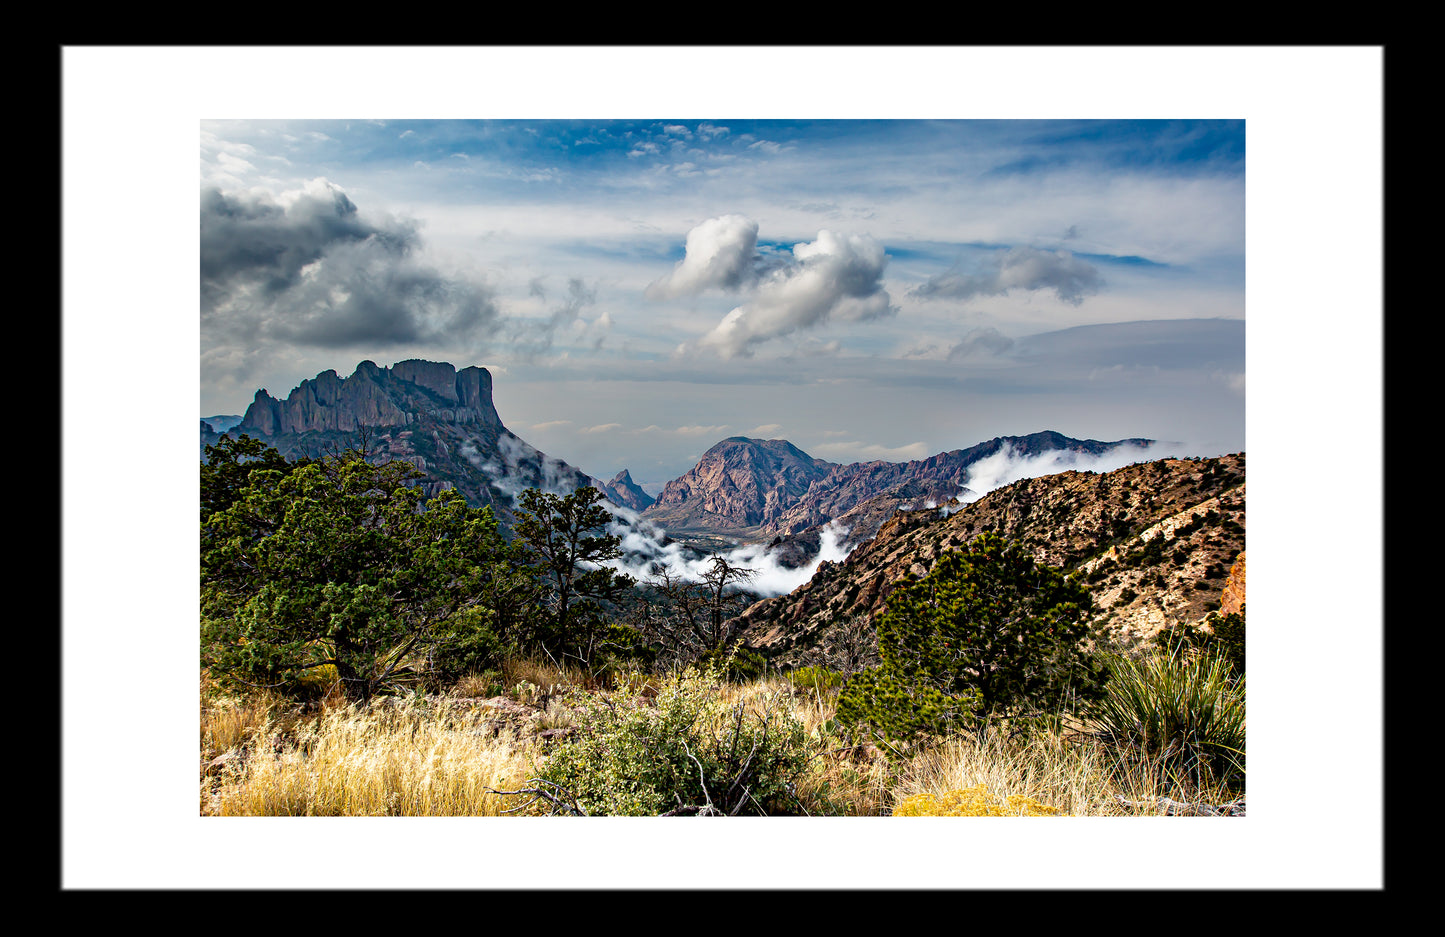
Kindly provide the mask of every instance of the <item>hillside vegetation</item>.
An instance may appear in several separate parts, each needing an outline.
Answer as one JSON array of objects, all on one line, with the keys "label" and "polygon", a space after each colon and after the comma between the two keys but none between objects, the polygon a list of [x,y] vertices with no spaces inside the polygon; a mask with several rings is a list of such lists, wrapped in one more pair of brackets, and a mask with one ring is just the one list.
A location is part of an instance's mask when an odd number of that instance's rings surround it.
[{"label": "hillside vegetation", "polygon": [[[1200,628],[1181,618],[1154,640],[1123,641],[1099,613],[1100,599],[1151,566],[1129,561],[1134,551],[1181,547],[1213,521],[1189,521],[1242,498],[1243,458],[1139,466],[1054,487],[1028,485],[945,518],[902,515],[876,545],[894,563],[868,566],[869,543],[801,591],[843,581],[839,571],[875,570],[891,586],[863,604],[865,579],[831,592],[849,602],[821,631],[837,641],[752,642],[752,609],[731,618],[746,571],[714,563],[712,582],[636,582],[601,565],[619,549],[593,487],[564,496],[530,490],[517,502],[515,537],[503,538],[493,515],[444,490],[429,499],[414,470],[395,462],[376,466],[355,449],[292,462],[245,438],[209,449],[202,471],[200,812],[205,815],[1107,816],[1163,814],[1236,815],[1243,811],[1244,751],[1243,611]],[[1181,583],[1210,547],[1207,537],[1183,555]],[[918,557],[889,581],[905,541]],[[1212,600],[1220,600],[1222,576],[1201,575]],[[1120,571],[1090,579],[1110,554]],[[805,647],[816,651],[812,663],[787,657]]]}]

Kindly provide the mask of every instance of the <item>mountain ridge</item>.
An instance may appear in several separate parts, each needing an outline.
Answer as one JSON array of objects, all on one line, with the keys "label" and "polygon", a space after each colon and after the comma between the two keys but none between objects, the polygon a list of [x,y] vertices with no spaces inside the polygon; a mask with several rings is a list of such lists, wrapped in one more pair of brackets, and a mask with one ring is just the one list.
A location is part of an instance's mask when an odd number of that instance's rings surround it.
[{"label": "mountain ridge", "polygon": [[1219,606],[1230,575],[1245,548],[1245,453],[1210,458],[1166,459],[1137,463],[1107,472],[1069,470],[1007,484],[950,513],[927,509],[892,513],[873,538],[860,544],[840,563],[823,562],[810,580],[790,593],[754,603],[728,624],[742,646],[787,667],[836,661],[861,624],[876,621],[893,590],[906,580],[924,577],[944,551],[961,549],[983,532],[994,531],[1020,544],[1036,561],[1074,572],[1091,588],[1099,626],[1130,644],[1175,623],[1196,624]]},{"label": "mountain ridge", "polygon": [[[907,485],[915,485],[899,498],[944,501],[968,491],[969,467],[1006,449],[1016,456],[1028,457],[1061,450],[1094,457],[1127,446],[1147,447],[1153,440],[1133,437],[1110,442],[1074,439],[1050,429],[1022,436],[1005,436],[909,462],[870,461],[840,464],[812,457],[786,440],[762,440],[739,436],[726,438],[709,449],[689,472],[669,483],[642,516],[678,536],[723,536],[750,543],[797,535],[837,519],[883,493]],[[878,527],[870,523],[868,535]]]}]

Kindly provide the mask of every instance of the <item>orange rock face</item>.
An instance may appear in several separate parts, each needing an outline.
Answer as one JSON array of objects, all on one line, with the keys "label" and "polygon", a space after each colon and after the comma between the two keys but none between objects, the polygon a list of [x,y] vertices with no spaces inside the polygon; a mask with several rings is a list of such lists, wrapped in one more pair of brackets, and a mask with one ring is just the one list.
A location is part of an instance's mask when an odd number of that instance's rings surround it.
[{"label": "orange rock face", "polygon": [[1245,604],[1246,589],[1245,584],[1245,552],[1241,551],[1229,572],[1221,598],[1221,613],[1226,614],[1237,613],[1241,611]]}]

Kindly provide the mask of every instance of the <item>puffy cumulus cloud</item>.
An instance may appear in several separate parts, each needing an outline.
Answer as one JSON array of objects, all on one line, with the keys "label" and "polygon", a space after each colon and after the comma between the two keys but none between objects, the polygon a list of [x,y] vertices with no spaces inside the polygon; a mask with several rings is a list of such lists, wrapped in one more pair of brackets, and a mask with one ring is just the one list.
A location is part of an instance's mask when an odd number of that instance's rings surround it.
[{"label": "puffy cumulus cloud", "polygon": [[648,285],[645,294],[649,299],[662,300],[697,294],[712,287],[734,292],[757,280],[760,259],[757,248],[758,223],[740,215],[730,214],[705,221],[692,229],[686,237],[685,254],[671,273]]},{"label": "puffy cumulus cloud", "polygon": [[490,292],[481,286],[445,276],[419,262],[413,255],[420,242],[413,225],[387,219],[376,221],[366,219],[342,189],[319,178],[300,189],[275,197],[264,191],[227,192],[215,187],[202,191],[200,213],[201,317],[206,340],[223,344],[230,340],[252,343],[272,340],[320,348],[476,341],[495,333],[500,317]]},{"label": "puffy cumulus cloud", "polygon": [[1065,250],[1047,251],[1024,246],[1016,246],[994,257],[994,269],[984,274],[975,275],[950,272],[930,279],[910,292],[912,296],[924,299],[951,299],[968,300],[978,296],[1004,295],[1013,290],[1037,291],[1053,290],[1060,300],[1079,306],[1085,296],[1097,293],[1102,280],[1094,267]]},{"label": "puffy cumulus cloud", "polygon": [[842,235],[823,229],[815,241],[794,245],[792,261],[775,267],[760,281],[750,301],[730,311],[721,322],[698,341],[698,347],[712,350],[725,357],[748,356],[757,344],[835,319],[847,322],[864,322],[890,315],[895,311],[881,282],[887,258],[881,243],[866,235]]}]

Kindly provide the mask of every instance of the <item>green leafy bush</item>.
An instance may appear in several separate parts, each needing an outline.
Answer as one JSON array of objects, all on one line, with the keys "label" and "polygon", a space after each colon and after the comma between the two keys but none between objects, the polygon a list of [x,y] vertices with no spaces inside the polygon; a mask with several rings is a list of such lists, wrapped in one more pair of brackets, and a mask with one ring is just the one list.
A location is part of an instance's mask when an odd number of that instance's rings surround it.
[{"label": "green leafy bush", "polygon": [[769,814],[787,812],[792,804],[791,783],[806,765],[808,755],[805,728],[788,710],[764,701],[760,710],[725,700],[723,683],[714,670],[691,670],[667,681],[661,688],[654,707],[617,705],[601,697],[589,697],[578,703],[574,734],[557,743],[542,765],[538,778],[557,800],[586,815],[627,815],[631,816]]},{"label": "green leafy bush", "polygon": [[1245,771],[1245,682],[1243,676],[1235,677],[1229,665],[1216,653],[1191,654],[1178,645],[1171,653],[1157,652],[1138,660],[1115,656],[1108,661],[1110,676],[1103,696],[1091,710],[1101,738],[1136,757],[1157,762],[1171,774],[1198,784],[1222,783],[1231,786],[1242,785]]}]

